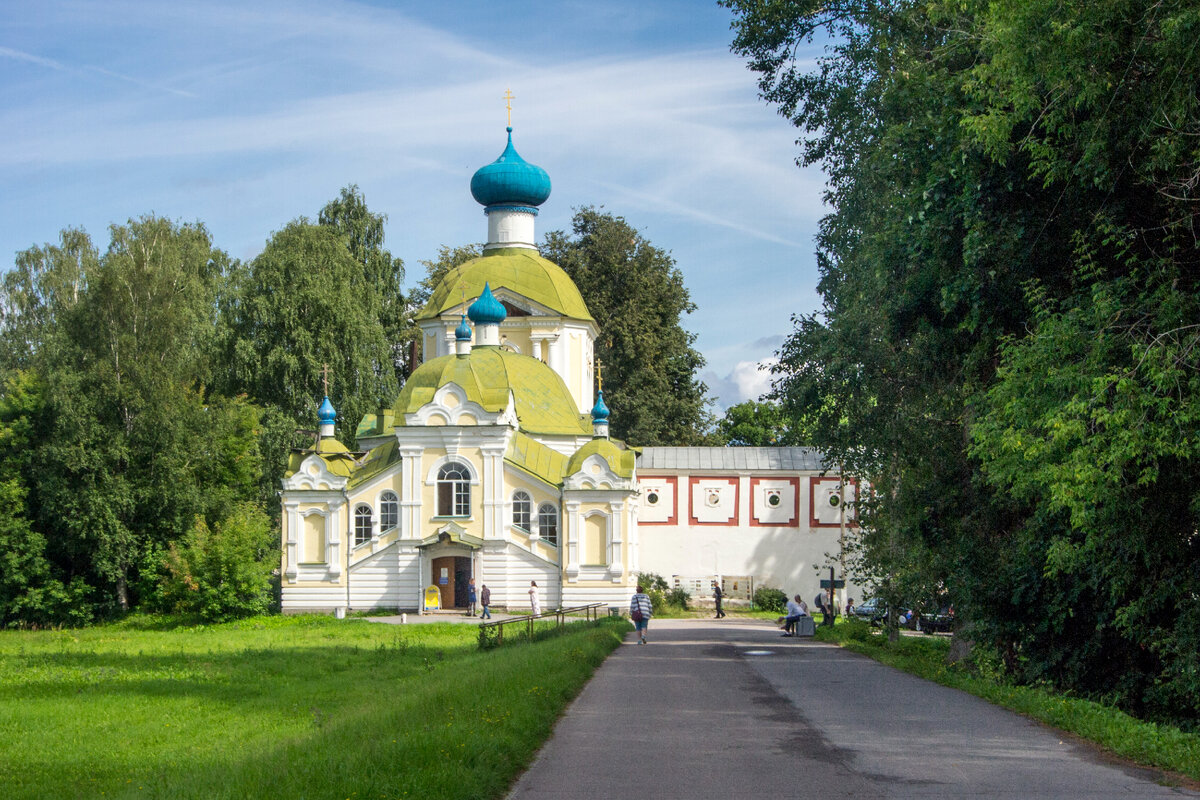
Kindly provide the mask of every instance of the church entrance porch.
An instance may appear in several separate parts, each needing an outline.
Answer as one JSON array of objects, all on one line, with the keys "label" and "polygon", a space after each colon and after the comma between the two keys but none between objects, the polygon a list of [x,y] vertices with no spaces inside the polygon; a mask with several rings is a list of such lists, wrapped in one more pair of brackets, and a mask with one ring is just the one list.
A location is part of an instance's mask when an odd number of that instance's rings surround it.
[{"label": "church entrance porch", "polygon": [[472,576],[472,561],[470,557],[456,556],[442,556],[431,560],[431,573],[429,585],[438,585],[441,598],[441,608],[467,608],[468,602],[469,582]]}]

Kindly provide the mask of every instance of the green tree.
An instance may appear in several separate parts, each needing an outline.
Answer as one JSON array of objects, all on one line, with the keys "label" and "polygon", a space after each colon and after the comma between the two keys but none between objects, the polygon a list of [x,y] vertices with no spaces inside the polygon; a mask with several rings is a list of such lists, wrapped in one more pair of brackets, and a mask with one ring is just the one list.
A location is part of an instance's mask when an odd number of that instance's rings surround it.
[{"label": "green tree", "polygon": [[[10,353],[23,349],[29,384],[37,388],[39,421],[22,440],[24,448],[10,457],[24,459],[26,467],[12,474],[35,477],[9,488],[13,504],[23,503],[30,553],[43,552],[49,572],[38,572],[49,599],[41,605],[60,621],[81,621],[94,611],[130,608],[155,590],[161,553],[199,516],[218,520],[237,502],[257,494],[255,439],[258,411],[241,401],[210,396],[205,386],[212,380],[218,297],[231,267],[225,254],[214,248],[204,227],[145,217],[111,229],[110,246],[99,258],[82,232],[65,231],[62,247],[33,248],[19,257],[18,277],[5,286],[10,308],[35,309],[1,331]],[[13,402],[31,392],[20,391],[20,373],[10,373],[9,395]]]},{"label": "green tree", "polygon": [[220,522],[211,527],[203,518],[197,518],[193,527],[179,542],[172,544],[166,558],[167,573],[163,580],[165,600],[173,610],[196,614],[206,621],[220,622],[268,612],[272,601],[272,572],[278,565],[278,534],[267,514],[252,503],[242,503]]},{"label": "green tree", "polygon": [[[1197,259],[1194,188],[1200,141],[1193,71],[1200,12],[1192,3],[1056,2],[824,3],[728,0],[735,14],[735,47],[759,74],[763,96],[804,131],[801,161],[827,170],[832,214],[823,221],[818,241],[822,313],[801,318],[781,351],[777,396],[793,419],[803,419],[826,455],[872,481],[854,554],[860,571],[898,599],[947,584],[959,613],[975,623],[973,635],[1001,651],[1015,675],[1116,698],[1132,710],[1158,716],[1195,717],[1198,561],[1191,440]],[[831,42],[811,71],[796,56],[820,35]]]},{"label": "green tree", "polygon": [[382,327],[385,340],[390,343],[392,379],[399,385],[410,370],[408,349],[416,334],[401,288],[404,278],[404,263],[384,248],[384,227],[386,215],[371,213],[359,188],[352,184],[342,189],[339,197],[326,204],[318,216],[318,223],[335,231],[343,237],[352,256],[362,269],[364,286],[372,290],[363,295],[362,302],[371,306],[367,311],[377,317]]},{"label": "green tree", "polygon": [[787,418],[778,404],[771,402],[747,401],[730,407],[722,418],[717,422],[716,435],[725,445],[762,447],[794,444]]},{"label": "green tree", "polygon": [[46,537],[33,526],[27,502],[30,481],[36,461],[36,445],[46,438],[46,405],[43,387],[30,371],[16,371],[9,375],[0,394],[0,466],[5,477],[0,482],[0,628],[12,625],[39,626],[66,621],[75,622],[86,621],[91,613],[86,584],[77,580],[69,588],[61,581],[62,574],[48,558]]},{"label": "green tree", "polygon": [[[292,419],[295,427],[312,428],[323,391],[323,367],[329,367],[329,394],[338,412],[341,440],[353,448],[355,426],[364,414],[377,411],[381,403],[393,400],[399,389],[392,365],[394,352],[379,314],[378,287],[369,284],[361,263],[354,258],[342,235],[329,228],[296,220],[274,235],[262,253],[240,274],[237,301],[229,327],[232,389],[245,392],[259,404],[275,407]],[[284,462],[283,452],[274,455],[279,464]]]},{"label": "green tree", "polygon": [[58,244],[32,247],[18,254],[13,269],[5,274],[0,289],[0,368],[29,368],[51,356],[58,323],[65,311],[75,307],[87,286],[87,278],[95,269],[100,256],[87,233],[78,229],[66,229],[61,232]]},{"label": "green tree", "polygon": [[706,387],[695,377],[705,360],[694,347],[695,335],[684,330],[681,317],[695,309],[673,257],[650,243],[622,218],[588,207],[576,211],[570,235],[558,230],[547,234],[541,249],[543,255],[563,268],[578,287],[600,330],[595,354],[603,363],[605,399],[612,412],[612,434],[640,446],[697,444],[705,441],[711,424]]}]

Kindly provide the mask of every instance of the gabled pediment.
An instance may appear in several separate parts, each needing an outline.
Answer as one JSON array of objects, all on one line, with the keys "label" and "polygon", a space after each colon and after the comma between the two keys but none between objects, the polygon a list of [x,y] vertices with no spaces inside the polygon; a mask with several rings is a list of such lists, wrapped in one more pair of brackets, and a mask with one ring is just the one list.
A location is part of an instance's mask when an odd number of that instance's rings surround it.
[{"label": "gabled pediment", "polygon": [[594,454],[584,459],[575,472],[567,477],[564,482],[564,488],[570,490],[600,489],[605,490],[619,490],[630,491],[634,488],[632,481],[617,474],[611,469],[607,460],[600,455]]},{"label": "gabled pediment", "polygon": [[439,528],[432,534],[424,538],[418,546],[423,548],[439,544],[451,544],[464,546],[470,549],[480,549],[484,543],[482,539],[469,533],[466,529],[454,522],[448,522]]},{"label": "gabled pediment", "polygon": [[431,401],[420,407],[414,412],[405,415],[405,424],[411,426],[452,426],[507,425],[515,428],[517,423],[513,394],[509,392],[507,407],[500,412],[491,412],[478,403],[470,399],[466,391],[456,383],[451,382],[437,389]]},{"label": "gabled pediment", "polygon": [[299,491],[303,490],[318,491],[340,491],[344,489],[349,481],[347,477],[333,473],[320,455],[313,453],[304,458],[295,472],[282,480],[284,491]]}]

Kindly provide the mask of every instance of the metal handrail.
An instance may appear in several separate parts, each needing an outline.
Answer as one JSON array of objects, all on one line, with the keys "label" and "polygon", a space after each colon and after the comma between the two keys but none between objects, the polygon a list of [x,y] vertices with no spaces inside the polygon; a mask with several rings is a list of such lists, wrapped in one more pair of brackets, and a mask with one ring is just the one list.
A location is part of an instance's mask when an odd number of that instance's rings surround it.
[{"label": "metal handrail", "polygon": [[568,608],[560,608],[552,611],[548,611],[535,615],[531,614],[515,617],[505,620],[480,624],[482,642],[485,629],[496,628],[496,645],[503,644],[504,638],[504,626],[518,624],[526,624],[528,638],[532,640],[534,624],[535,620],[553,617],[557,619],[558,629],[562,629],[566,623],[566,615],[583,613],[586,621],[596,621],[599,617],[598,609],[607,607],[606,603],[593,603],[587,605]]}]

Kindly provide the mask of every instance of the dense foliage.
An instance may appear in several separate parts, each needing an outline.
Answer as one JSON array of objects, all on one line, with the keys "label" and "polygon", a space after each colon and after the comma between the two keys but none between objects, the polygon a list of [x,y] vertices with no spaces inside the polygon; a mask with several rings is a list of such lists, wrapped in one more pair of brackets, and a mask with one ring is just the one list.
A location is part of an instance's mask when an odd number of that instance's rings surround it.
[{"label": "dense foliage", "polygon": [[278,515],[275,493],[289,446],[312,442],[299,428],[312,429],[324,364],[330,365],[330,395],[348,423],[396,392],[402,363],[388,337],[405,337],[404,299],[397,294],[403,266],[382,249],[382,218],[371,214],[354,186],[321,211],[321,225],[295,221],[273,236],[260,256],[244,266],[214,247],[205,227],[148,216],[111,228],[108,249],[101,254],[84,231],[64,229],[58,242],[20,252],[0,288],[0,436],[5,443],[0,522],[0,625],[79,624],[136,607],[186,609],[216,620],[260,612],[271,602],[270,572],[278,566],[278,530],[264,514]]},{"label": "dense foliage", "polygon": [[578,287],[601,332],[594,353],[602,363],[605,400],[612,412],[611,435],[639,446],[704,444],[711,424],[706,386],[695,377],[705,361],[694,345],[695,335],[684,330],[681,317],[695,309],[674,259],[669,253],[653,245],[623,218],[589,207],[576,211],[570,235],[558,230],[548,233],[541,248],[542,255],[562,267]]},{"label": "dense foliage", "polygon": [[[1109,698],[1144,716],[1200,719],[1200,561],[1197,412],[1200,402],[1200,258],[1196,230],[1200,176],[1200,96],[1196,93],[1200,8],[1185,0],[1151,3],[1122,0],[905,1],[725,0],[735,14],[735,48],[759,74],[763,96],[802,130],[800,162],[824,167],[832,212],[822,223],[818,243],[823,309],[799,318],[781,352],[774,395],[830,457],[873,483],[850,561],[892,603],[948,590],[977,641],[999,651],[1010,674]],[[802,58],[815,41],[829,42],[813,67]]]},{"label": "dense foliage", "polygon": [[755,447],[792,445],[800,443],[798,434],[780,405],[771,401],[758,401],[750,400],[730,407],[716,423],[714,439],[727,446],[742,446]]}]

